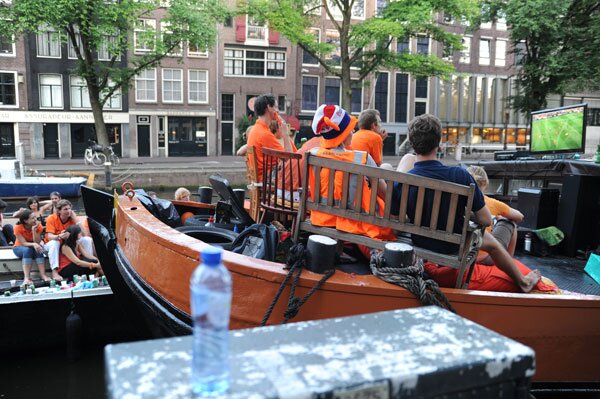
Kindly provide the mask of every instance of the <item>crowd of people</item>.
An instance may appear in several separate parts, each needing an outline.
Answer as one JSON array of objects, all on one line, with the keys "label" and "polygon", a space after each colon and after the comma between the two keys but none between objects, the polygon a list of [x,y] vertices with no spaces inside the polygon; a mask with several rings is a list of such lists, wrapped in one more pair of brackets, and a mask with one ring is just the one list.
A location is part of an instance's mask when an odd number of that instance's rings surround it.
[{"label": "crowd of people", "polygon": [[[18,219],[15,226],[5,223],[2,216],[7,206],[6,202],[0,200],[0,221],[2,229],[0,236],[0,245],[5,246],[13,246],[13,253],[22,260],[22,265],[25,285],[31,283],[31,270],[35,260],[41,279],[47,281],[53,279],[57,281],[71,280],[75,274],[102,274],[101,266],[96,256],[92,239],[87,224],[87,218],[77,216],[73,210],[71,202],[61,197],[60,193],[52,192],[49,200],[41,201],[36,197],[31,197],[26,200],[26,205],[12,214]],[[51,270],[51,276],[46,275],[46,258]]]},{"label": "crowd of people", "polygon": [[[396,171],[467,185],[476,184],[475,200],[472,208],[475,222],[487,228],[479,256],[472,274],[470,288],[475,289],[512,292],[549,291],[558,290],[556,286],[542,281],[540,272],[528,268],[513,257],[516,244],[516,224],[522,221],[523,216],[519,211],[483,194],[489,183],[482,167],[474,167],[468,170],[443,165],[438,158],[442,138],[440,120],[432,115],[426,114],[414,118],[408,125],[409,141],[414,151],[401,159]],[[262,164],[262,148],[303,153],[309,151],[316,156],[387,169],[393,169],[392,165],[383,163],[383,143],[387,136],[378,111],[374,109],[363,110],[357,118],[336,105],[321,105],[315,113],[312,124],[314,137],[306,141],[298,151],[287,133],[289,127],[279,119],[274,95],[266,94],[256,98],[254,111],[257,117],[255,124],[246,131],[247,146],[253,146],[259,176],[263,176],[263,169],[271,166]],[[333,227],[346,232],[363,235],[382,240],[394,240],[396,236],[392,230],[327,214],[312,211],[310,218],[314,225]],[[370,209],[370,190],[376,189],[378,193],[376,208],[383,210],[383,195],[387,189],[385,181],[374,182],[360,181],[353,175],[349,184],[348,207],[354,206],[354,192],[358,184],[363,184],[362,209]],[[426,263],[426,272],[442,286],[453,287],[457,277],[457,270],[443,265]],[[426,237],[415,236],[411,239],[418,246],[441,253],[451,253],[457,251],[458,247]],[[317,177],[311,169],[308,180],[308,192],[312,197],[311,187],[315,187],[315,179],[320,179],[321,196],[327,195],[329,173],[322,173]],[[398,217],[401,187],[394,186],[392,199],[392,214]],[[407,217],[414,217],[416,202],[416,190],[409,190]],[[458,206],[455,221],[455,232],[459,233],[464,220],[464,206]],[[433,206],[433,193],[426,193],[423,214],[431,213]],[[334,182],[336,200],[341,199],[341,180]],[[246,145],[239,150],[237,155],[246,155]],[[449,207],[449,199],[443,199],[441,207]],[[361,252],[368,256],[369,248],[360,248]],[[437,223],[447,223],[445,219]]]}]

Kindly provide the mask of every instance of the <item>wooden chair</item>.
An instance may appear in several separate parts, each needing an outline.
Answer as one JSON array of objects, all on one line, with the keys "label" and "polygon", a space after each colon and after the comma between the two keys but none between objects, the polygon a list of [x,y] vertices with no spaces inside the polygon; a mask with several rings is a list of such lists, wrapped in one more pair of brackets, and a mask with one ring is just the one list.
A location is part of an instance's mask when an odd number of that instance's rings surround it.
[{"label": "wooden chair", "polygon": [[258,175],[258,170],[256,157],[254,147],[252,146],[247,146],[246,163],[248,188],[250,196],[250,206],[249,215],[257,222],[260,218],[260,208],[262,187],[262,183]]},{"label": "wooden chair", "polygon": [[302,155],[300,154],[276,150],[267,148],[263,148],[263,172],[261,204],[262,212],[261,223],[265,220],[265,213],[269,212],[273,214],[275,219],[283,223],[291,221],[291,227],[293,231],[298,210],[299,192],[301,185],[301,167]]}]

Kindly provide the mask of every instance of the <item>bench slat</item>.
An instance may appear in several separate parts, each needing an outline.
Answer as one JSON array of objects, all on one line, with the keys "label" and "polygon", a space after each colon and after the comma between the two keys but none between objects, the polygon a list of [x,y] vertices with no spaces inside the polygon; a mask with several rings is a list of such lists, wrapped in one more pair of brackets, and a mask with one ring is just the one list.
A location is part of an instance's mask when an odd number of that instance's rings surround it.
[{"label": "bench slat", "polygon": [[371,184],[370,209],[368,211],[369,215],[375,215],[376,208],[377,204],[378,184],[378,180],[373,181],[372,179]]},{"label": "bench slat", "polygon": [[363,180],[362,176],[358,175],[359,176],[356,176],[357,180],[356,193],[355,192],[354,205],[354,209],[356,212],[360,212],[362,208],[363,186]]},{"label": "bench slat", "polygon": [[340,204],[342,209],[346,209],[348,200],[349,182],[350,175],[347,171],[343,171],[342,182],[342,191],[341,204]]},{"label": "bench slat", "polygon": [[389,180],[386,180],[387,189],[384,201],[385,206],[383,215],[384,219],[390,219],[392,198],[394,189],[394,182]]},{"label": "bench slat", "polygon": [[406,223],[407,219],[407,207],[409,191],[409,185],[405,183],[406,184],[402,184],[401,201],[399,211],[399,221],[402,223]]},{"label": "bench slat", "polygon": [[453,231],[456,214],[456,212],[458,201],[458,195],[454,193],[452,195],[451,193],[451,198],[448,213],[447,225],[446,226],[446,231],[449,232]]},{"label": "bench slat", "polygon": [[313,192],[314,199],[318,204],[321,200],[321,175],[322,169],[321,167],[317,165],[314,170],[315,176],[315,186]]},{"label": "bench slat", "polygon": [[430,228],[432,229],[436,229],[437,227],[438,219],[439,215],[442,192],[439,190],[435,190],[433,204],[430,224]]},{"label": "bench slat", "polygon": [[425,188],[423,187],[418,187],[417,201],[416,204],[414,225],[421,226],[422,222],[423,204],[425,193]]},{"label": "bench slat", "polygon": [[334,178],[335,174],[335,170],[329,168],[328,171],[329,176],[328,177],[327,198],[327,205],[329,206],[333,206],[335,198],[334,194],[335,190],[335,180]]}]

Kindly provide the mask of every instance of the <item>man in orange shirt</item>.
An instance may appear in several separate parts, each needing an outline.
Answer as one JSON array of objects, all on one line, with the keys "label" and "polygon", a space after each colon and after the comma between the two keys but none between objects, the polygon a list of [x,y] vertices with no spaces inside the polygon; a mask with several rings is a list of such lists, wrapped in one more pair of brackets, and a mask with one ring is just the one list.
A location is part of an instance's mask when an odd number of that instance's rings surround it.
[{"label": "man in orange shirt", "polygon": [[278,120],[277,111],[277,107],[274,96],[270,94],[264,94],[256,98],[254,105],[254,110],[258,118],[254,126],[248,135],[248,146],[253,146],[256,159],[258,176],[262,178],[263,170],[263,157],[262,148],[269,148],[281,151],[293,152],[291,140],[286,131],[283,135],[284,145],[282,146],[270,128],[271,121]]},{"label": "man in orange shirt", "polygon": [[[65,231],[67,227],[78,223],[76,215],[72,210],[72,204],[67,200],[61,200],[56,204],[57,212],[49,216],[46,221],[46,232],[44,248],[48,251],[48,255],[50,266],[52,270],[52,278],[58,281],[62,281],[63,279],[58,272],[59,262],[59,254],[61,242],[69,237],[69,233]],[[80,241],[87,253],[94,254],[93,241],[91,237],[87,236],[81,236]],[[88,229],[82,228],[82,232]]]},{"label": "man in orange shirt", "polygon": [[381,127],[381,120],[379,111],[372,109],[366,109],[359,115],[358,122],[359,130],[353,134],[351,146],[353,150],[363,151],[368,153],[379,167],[382,163],[383,147],[383,142],[387,137],[387,131]]}]

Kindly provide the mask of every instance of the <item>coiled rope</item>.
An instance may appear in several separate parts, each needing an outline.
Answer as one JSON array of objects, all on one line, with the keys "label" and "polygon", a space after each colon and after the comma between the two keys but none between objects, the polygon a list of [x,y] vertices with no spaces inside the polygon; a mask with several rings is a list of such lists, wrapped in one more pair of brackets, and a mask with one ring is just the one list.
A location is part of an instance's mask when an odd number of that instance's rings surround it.
[{"label": "coiled rope", "polygon": [[456,312],[436,282],[430,279],[426,280],[422,278],[423,268],[423,260],[417,256],[413,265],[405,267],[387,267],[382,251],[374,251],[371,256],[370,265],[371,270],[374,275],[387,282],[397,285],[410,291],[424,305],[435,305],[449,310],[455,313]]},{"label": "coiled rope", "polygon": [[288,273],[282,282],[261,323],[260,326],[264,326],[267,322],[284,289],[287,285],[290,279],[293,275],[293,280],[288,301],[288,305],[284,313],[284,319],[282,324],[286,324],[289,320],[296,316],[301,307],[310,297],[318,289],[335,273],[335,269],[328,270],[321,279],[304,297],[300,298],[295,296],[296,287],[302,270],[305,266],[306,250],[303,244],[299,243],[294,245],[290,248],[288,257],[286,263],[286,269],[290,268]]}]

